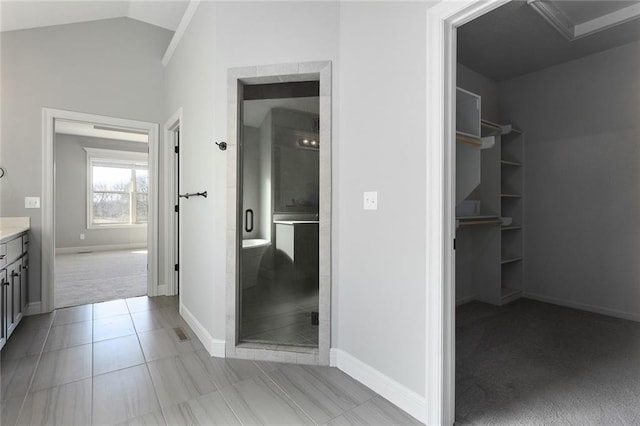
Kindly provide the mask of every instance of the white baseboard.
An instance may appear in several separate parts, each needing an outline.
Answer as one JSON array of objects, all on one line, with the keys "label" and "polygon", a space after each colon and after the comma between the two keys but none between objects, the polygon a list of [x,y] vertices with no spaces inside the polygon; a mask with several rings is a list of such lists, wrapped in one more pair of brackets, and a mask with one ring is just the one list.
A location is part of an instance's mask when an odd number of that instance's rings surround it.
[{"label": "white baseboard", "polygon": [[142,243],[140,244],[121,244],[103,245],[99,245],[79,247],[71,247],[55,248],[55,254],[74,254],[84,252],[106,251],[123,250],[146,249],[148,244]]},{"label": "white baseboard", "polygon": [[407,388],[374,368],[349,354],[339,349],[330,349],[330,365],[335,366],[347,374],[365,385],[423,423],[427,421],[427,401],[424,397]]},{"label": "white baseboard", "polygon": [[223,358],[225,357],[225,341],[213,338],[208,332],[189,310],[182,304],[180,304],[179,309],[180,314],[203,344],[205,348],[211,356]]},{"label": "white baseboard", "polygon": [[633,321],[640,322],[640,314],[611,309],[593,305],[576,302],[564,299],[556,298],[530,293],[524,293],[523,296],[525,298],[553,304],[582,310],[590,312],[597,313],[614,317]]},{"label": "white baseboard", "polygon": [[41,301],[36,302],[28,303],[27,306],[25,315],[28,316],[33,315],[37,315],[42,313],[42,305]]},{"label": "white baseboard", "polygon": [[168,291],[168,285],[164,284],[161,284],[157,286],[157,294],[155,295],[162,296],[169,296]]}]

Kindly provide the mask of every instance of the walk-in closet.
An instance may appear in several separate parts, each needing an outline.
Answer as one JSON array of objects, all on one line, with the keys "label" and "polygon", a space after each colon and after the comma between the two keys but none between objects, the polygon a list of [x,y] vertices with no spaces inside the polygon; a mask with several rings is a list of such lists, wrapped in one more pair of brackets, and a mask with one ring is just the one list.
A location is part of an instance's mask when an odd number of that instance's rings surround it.
[{"label": "walk-in closet", "polygon": [[640,52],[640,15],[635,2],[573,1],[512,1],[468,23],[457,29],[455,239],[456,358],[456,421],[462,424],[608,424],[615,418],[620,424],[637,424],[640,419],[640,270],[637,266],[640,255]]}]

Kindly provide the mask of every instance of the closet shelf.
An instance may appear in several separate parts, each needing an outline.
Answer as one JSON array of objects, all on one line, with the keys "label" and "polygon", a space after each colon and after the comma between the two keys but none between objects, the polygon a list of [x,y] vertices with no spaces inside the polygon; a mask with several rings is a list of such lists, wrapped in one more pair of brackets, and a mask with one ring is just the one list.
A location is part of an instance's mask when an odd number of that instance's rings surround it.
[{"label": "closet shelf", "polygon": [[485,215],[480,214],[480,215],[460,216],[456,216],[457,221],[458,220],[467,220],[488,219],[498,219],[499,217],[498,215],[492,214],[494,215],[490,215],[484,214]]},{"label": "closet shelf", "polygon": [[521,261],[522,259],[522,257],[503,257],[501,260],[501,264],[503,265],[515,262]]},{"label": "closet shelf", "polygon": [[485,120],[481,120],[481,128],[489,132],[487,135],[500,135],[510,133],[512,128],[511,125],[502,125]]},{"label": "closet shelf", "polygon": [[513,161],[505,160],[501,160],[501,164],[506,166],[521,167],[521,163],[520,163]]},{"label": "closet shelf", "polygon": [[457,218],[457,227],[464,226],[471,226],[492,225],[499,225],[503,222],[497,216],[487,217],[480,217],[476,216],[476,217]]},{"label": "closet shelf", "polygon": [[520,194],[508,193],[503,193],[502,192],[501,197],[506,198],[520,198],[521,196]]},{"label": "closet shelf", "polygon": [[522,227],[519,225],[511,225],[507,226],[503,226],[501,229],[502,231],[517,230],[521,229]]},{"label": "closet shelf", "polygon": [[479,147],[482,146],[482,140],[478,137],[467,133],[461,132],[457,132],[456,135],[456,142],[460,143],[464,143],[472,145]]}]

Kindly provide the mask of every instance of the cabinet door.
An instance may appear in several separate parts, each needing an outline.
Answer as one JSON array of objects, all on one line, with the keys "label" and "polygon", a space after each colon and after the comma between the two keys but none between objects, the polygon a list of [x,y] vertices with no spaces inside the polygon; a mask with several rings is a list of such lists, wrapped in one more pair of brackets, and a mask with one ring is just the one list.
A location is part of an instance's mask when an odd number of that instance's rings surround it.
[{"label": "cabinet door", "polygon": [[27,306],[28,298],[28,288],[29,266],[29,259],[27,254],[22,259],[22,266],[20,278],[20,310],[22,315],[25,315]]},{"label": "cabinet door", "polygon": [[6,314],[7,309],[6,304],[6,299],[5,295],[6,291],[7,275],[6,270],[2,270],[0,273],[0,348],[2,348],[6,342],[7,335],[6,330]]},{"label": "cabinet door", "polygon": [[15,289],[19,287],[21,261],[17,261],[7,266],[7,282],[5,285],[5,302],[6,309],[5,318],[7,334],[7,338],[11,335],[17,324],[18,316],[17,318],[18,313],[15,304],[15,297],[14,295]]}]

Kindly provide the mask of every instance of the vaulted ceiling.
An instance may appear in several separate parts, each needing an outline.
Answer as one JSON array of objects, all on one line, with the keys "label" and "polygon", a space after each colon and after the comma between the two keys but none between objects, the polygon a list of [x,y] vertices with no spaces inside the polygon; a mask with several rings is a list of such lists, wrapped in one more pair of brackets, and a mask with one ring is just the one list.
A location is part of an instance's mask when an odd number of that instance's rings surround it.
[{"label": "vaulted ceiling", "polygon": [[140,0],[124,1],[119,0],[111,1],[98,0],[84,1],[41,1],[19,0],[0,0],[0,31],[9,31],[106,19],[112,18],[125,17],[138,20],[170,30],[175,31],[185,11],[189,1],[185,0],[149,1]]}]

